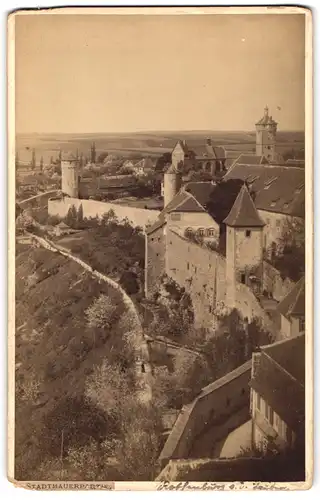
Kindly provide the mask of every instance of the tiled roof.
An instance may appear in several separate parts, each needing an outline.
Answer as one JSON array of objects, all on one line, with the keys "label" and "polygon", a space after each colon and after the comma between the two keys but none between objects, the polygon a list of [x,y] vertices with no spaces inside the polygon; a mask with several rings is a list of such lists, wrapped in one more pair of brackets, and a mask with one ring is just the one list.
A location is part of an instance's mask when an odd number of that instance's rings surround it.
[{"label": "tiled roof", "polygon": [[289,339],[283,340],[267,346],[262,347],[263,352],[264,352],[280,365],[302,385],[305,386],[305,334],[303,333]]},{"label": "tiled roof", "polygon": [[205,209],[196,201],[194,197],[190,196],[188,196],[182,203],[177,206],[172,210],[169,211],[171,212],[205,212]]},{"label": "tiled roof", "polygon": [[159,228],[166,223],[166,219],[165,218],[166,214],[173,210],[174,209],[188,198],[188,194],[183,191],[180,191],[162,211],[159,215],[158,219],[148,228],[146,229],[146,233],[149,234]]},{"label": "tiled roof", "polygon": [[262,227],[266,224],[262,220],[259,215],[252,199],[245,184],[244,183],[241,189],[229,214],[224,221],[225,224],[232,227]]},{"label": "tiled roof", "polygon": [[305,277],[302,277],[289,292],[279,304],[277,308],[278,312],[287,317],[294,316],[305,316]]},{"label": "tiled roof", "polygon": [[202,182],[189,182],[184,186],[184,190],[189,193],[205,208],[210,199],[210,196],[213,192],[215,188],[215,185],[210,182],[206,181]]},{"label": "tiled roof", "polygon": [[[288,365],[282,366],[279,362],[283,363],[286,349],[288,356],[293,357],[290,361],[292,367],[294,363],[299,363],[302,372],[304,372],[304,350],[296,346],[292,351],[289,345],[297,342],[297,338],[294,337],[276,344],[272,348],[262,348],[260,355],[256,356],[258,362],[255,368],[250,384],[281,418],[285,422],[294,430],[303,427],[305,411],[305,396],[304,385],[288,371]],[[298,342],[304,342],[304,334],[301,341]]]},{"label": "tiled roof", "polygon": [[241,154],[237,159],[235,163],[251,165],[255,165],[266,164],[268,163],[268,161],[263,155],[245,154]]},{"label": "tiled roof", "polygon": [[255,194],[255,204],[258,209],[295,216],[304,217],[305,213],[305,172],[302,168],[274,165],[259,165],[241,164],[237,163],[224,175],[224,180],[235,179],[240,179],[247,182]]}]

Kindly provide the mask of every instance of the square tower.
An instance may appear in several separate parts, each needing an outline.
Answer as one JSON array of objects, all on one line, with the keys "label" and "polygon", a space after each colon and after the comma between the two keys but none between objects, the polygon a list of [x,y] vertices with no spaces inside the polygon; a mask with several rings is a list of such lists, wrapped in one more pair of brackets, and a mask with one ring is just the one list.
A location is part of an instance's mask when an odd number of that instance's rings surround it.
[{"label": "square tower", "polygon": [[224,222],[227,226],[226,247],[226,272],[227,294],[227,301],[230,308],[236,307],[236,294],[237,282],[246,285],[251,286],[251,278],[255,278],[255,286],[259,283],[257,292],[261,287],[262,277],[263,245],[263,228],[265,224],[260,217],[245,183],[241,189],[230,212]]},{"label": "square tower", "polygon": [[256,155],[264,156],[270,161],[276,161],[276,142],[277,124],[269,114],[269,110],[267,106],[264,110],[264,115],[256,124]]}]

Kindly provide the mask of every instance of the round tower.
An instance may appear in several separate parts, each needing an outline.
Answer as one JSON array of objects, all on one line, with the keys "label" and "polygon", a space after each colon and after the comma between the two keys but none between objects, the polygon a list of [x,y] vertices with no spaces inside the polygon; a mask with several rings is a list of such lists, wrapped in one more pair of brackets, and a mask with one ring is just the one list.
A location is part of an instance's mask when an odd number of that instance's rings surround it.
[{"label": "round tower", "polygon": [[166,172],[165,171],[164,178],[164,207],[166,207],[171,201],[179,191],[182,185],[182,175],[174,168],[172,163]]},{"label": "round tower", "polygon": [[79,198],[79,178],[78,165],[78,161],[73,155],[69,155],[68,157],[62,158],[61,163],[62,187],[62,192],[67,195],[73,198]]}]

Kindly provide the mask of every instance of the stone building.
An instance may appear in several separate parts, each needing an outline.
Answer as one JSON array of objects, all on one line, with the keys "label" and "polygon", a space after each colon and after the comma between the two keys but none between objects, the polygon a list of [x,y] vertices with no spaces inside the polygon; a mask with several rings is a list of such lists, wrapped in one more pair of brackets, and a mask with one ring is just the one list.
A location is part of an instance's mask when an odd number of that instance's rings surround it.
[{"label": "stone building", "polygon": [[174,169],[186,174],[191,170],[202,171],[208,173],[213,177],[216,175],[222,174],[225,170],[226,155],[223,147],[214,145],[209,137],[204,145],[194,146],[190,148],[185,140],[179,140],[175,146],[171,154],[171,160]]},{"label": "stone building", "polygon": [[[238,164],[228,172],[220,183],[237,178],[244,183],[233,206],[222,224],[209,207],[218,186],[215,182],[188,182],[178,192],[179,182],[170,182],[165,206],[158,218],[145,232],[146,242],[145,295],[150,298],[157,291],[160,279],[165,273],[189,292],[195,311],[195,323],[200,326],[209,326],[219,303],[224,301],[229,308],[236,307],[242,314],[250,319],[256,316],[263,318],[267,327],[268,321],[261,299],[262,292],[266,291],[264,258],[267,253],[274,251],[274,247],[281,238],[287,221],[296,218],[303,220],[304,214],[304,177],[303,170],[265,164],[255,165],[246,165]],[[223,227],[226,227],[226,251],[221,244]],[[165,184],[170,176],[178,175],[171,167],[169,175],[165,179]]]},{"label": "stone building", "polygon": [[252,365],[251,392],[251,408],[253,444],[256,448],[273,448],[277,449],[290,448],[304,444],[305,435],[305,337],[304,333],[288,339],[261,348],[260,352],[253,355]]}]

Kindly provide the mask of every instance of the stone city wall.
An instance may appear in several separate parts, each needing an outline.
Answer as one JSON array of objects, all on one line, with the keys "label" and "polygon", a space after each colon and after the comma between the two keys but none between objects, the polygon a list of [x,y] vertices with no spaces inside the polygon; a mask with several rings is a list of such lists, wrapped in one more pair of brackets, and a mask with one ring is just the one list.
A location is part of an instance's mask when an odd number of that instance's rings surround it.
[{"label": "stone city wall", "polygon": [[74,205],[77,210],[81,204],[83,211],[83,216],[87,218],[101,217],[110,210],[113,210],[119,220],[124,220],[126,217],[132,225],[144,227],[149,224],[152,224],[158,217],[160,211],[154,210],[150,210],[120,205],[112,203],[66,197],[62,199],[50,199],[48,203],[48,211],[49,215],[55,215],[62,218],[66,216],[70,208]]},{"label": "stone city wall", "polygon": [[195,325],[198,327],[212,327],[214,320],[214,314],[217,303],[225,301],[225,286],[226,264],[225,258],[216,252],[191,241],[181,236],[172,230],[168,230],[167,239],[166,264],[166,274],[169,276],[189,293],[192,301],[195,317]]}]

